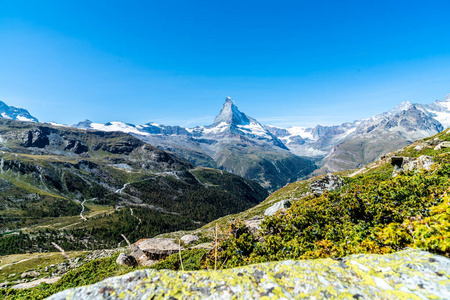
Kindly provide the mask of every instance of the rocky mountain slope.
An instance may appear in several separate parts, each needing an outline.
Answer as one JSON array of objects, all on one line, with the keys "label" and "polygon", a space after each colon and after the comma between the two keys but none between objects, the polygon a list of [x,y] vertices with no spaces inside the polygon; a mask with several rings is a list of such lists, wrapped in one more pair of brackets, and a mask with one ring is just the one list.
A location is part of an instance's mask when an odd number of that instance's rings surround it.
[{"label": "rocky mountain slope", "polygon": [[113,246],[122,241],[121,232],[131,240],[183,228],[195,228],[220,216],[241,211],[257,204],[266,198],[267,192],[259,184],[224,171],[205,168],[196,168],[190,163],[175,155],[148,144],[130,135],[120,132],[89,131],[37,123],[0,119],[0,229],[5,236],[0,239],[0,250],[1,254],[28,251],[42,251],[52,249],[51,240],[63,243],[67,249],[88,249]]},{"label": "rocky mountain slope", "polygon": [[239,111],[233,100],[227,98],[219,114],[212,125],[208,126],[189,129],[176,126],[167,126],[150,123],[143,125],[135,125],[116,122],[101,124],[84,121],[74,126],[78,128],[108,131],[121,131],[130,133],[144,141],[175,153],[198,165],[221,169],[258,182],[268,189],[272,191],[283,186],[287,183],[295,181],[304,177],[315,169],[314,163],[308,159],[292,154],[282,142],[256,120]]},{"label": "rocky mountain slope", "polygon": [[320,159],[318,165],[322,167],[319,173],[346,170],[358,167],[373,161],[384,154],[405,146],[419,139],[438,133],[450,125],[450,94],[441,101],[436,101],[430,105],[412,104],[408,101],[404,102],[387,112],[376,115],[368,119],[360,120],[335,126],[323,126],[319,125],[314,128],[293,127],[285,129],[271,126],[265,127],[276,136],[295,154],[310,157],[316,157]]}]

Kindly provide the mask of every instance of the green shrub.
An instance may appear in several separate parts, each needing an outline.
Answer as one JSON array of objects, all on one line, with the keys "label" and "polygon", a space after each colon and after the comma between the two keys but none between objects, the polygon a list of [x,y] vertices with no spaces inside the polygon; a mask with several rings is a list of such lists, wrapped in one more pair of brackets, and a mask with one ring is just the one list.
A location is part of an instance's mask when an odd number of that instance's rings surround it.
[{"label": "green shrub", "polygon": [[[185,271],[200,270],[201,268],[201,262],[208,250],[202,249],[193,249],[189,250],[183,251],[181,253],[183,265]],[[181,265],[180,260],[179,253],[171,255],[164,260],[150,267],[152,269],[158,269],[181,270]]]},{"label": "green shrub", "polygon": [[[335,192],[326,192],[318,197],[311,195],[297,201],[287,210],[265,218],[261,225],[261,240],[250,233],[244,224],[238,222],[231,225],[229,235],[218,244],[218,265],[225,268],[260,262],[293,259],[331,257],[339,257],[357,253],[388,253],[408,247],[415,247],[450,257],[450,213],[446,191],[450,189],[449,175],[450,165],[446,155],[437,158],[441,164],[431,171],[412,171],[400,174],[393,178],[389,175],[393,169],[362,175],[352,178],[346,178],[346,186]],[[206,266],[214,266],[215,254],[213,249],[207,257]]]}]

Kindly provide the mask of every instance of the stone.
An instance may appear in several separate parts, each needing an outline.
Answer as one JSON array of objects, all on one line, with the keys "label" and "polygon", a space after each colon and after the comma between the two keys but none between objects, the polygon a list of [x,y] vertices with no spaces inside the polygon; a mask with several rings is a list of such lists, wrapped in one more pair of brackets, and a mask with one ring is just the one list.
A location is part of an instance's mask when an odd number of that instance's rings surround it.
[{"label": "stone", "polygon": [[326,176],[310,184],[310,190],[315,194],[313,195],[319,196],[325,192],[326,191],[335,191],[339,189],[343,186],[343,181],[341,177],[337,175],[329,174],[326,175]]},{"label": "stone", "polygon": [[197,242],[199,239],[200,238],[196,235],[189,234],[187,235],[182,236],[180,240],[181,240],[181,242],[185,244],[186,245],[187,245]]},{"label": "stone", "polygon": [[244,221],[244,223],[249,229],[252,234],[257,235],[259,232],[261,222],[265,219],[261,216],[256,216]]},{"label": "stone", "polygon": [[421,155],[420,157],[414,160],[411,160],[405,164],[404,164],[403,168],[405,171],[419,169],[424,169],[429,171],[434,163],[432,157],[424,155]]},{"label": "stone", "polygon": [[446,148],[450,148],[450,143],[449,141],[445,141],[440,143],[434,148],[435,151]]},{"label": "stone", "polygon": [[392,172],[392,177],[397,176],[400,172],[405,171],[425,169],[426,170],[430,170],[434,162],[430,156],[422,155],[418,158],[405,157],[397,156],[393,156],[391,159],[391,163],[394,167],[393,174]]},{"label": "stone", "polygon": [[422,150],[427,147],[428,147],[428,144],[426,143],[422,143],[414,147],[414,150],[418,152]]},{"label": "stone", "polygon": [[288,200],[281,200],[265,210],[264,214],[265,216],[269,216],[274,215],[277,211],[281,210],[283,211],[291,206],[291,202]]},{"label": "stone", "polygon": [[130,255],[128,255],[124,253],[120,253],[117,259],[116,258],[116,263],[123,266],[131,266],[133,267],[138,265],[136,258]]},{"label": "stone", "polygon": [[450,273],[450,259],[423,251],[412,249],[408,249],[403,251],[386,255],[360,254],[337,259],[293,260],[265,263],[223,270],[179,272],[168,270],[140,270],[118,277],[110,278],[96,284],[66,290],[47,298],[51,300],[76,299],[169,299],[280,299],[332,299],[340,297],[348,299],[450,299]]},{"label": "stone", "polygon": [[[172,254],[179,252],[180,248],[179,244],[174,242],[174,240],[169,238],[152,238],[148,239],[142,239],[135,243],[134,245],[139,248],[139,250],[135,249],[131,254],[136,257],[134,253],[136,252],[136,256],[137,255],[143,256],[140,251],[150,260],[159,260],[163,259]],[[185,250],[185,248],[181,247],[181,250]]]},{"label": "stone", "polygon": [[25,272],[21,274],[21,277],[22,279],[27,278],[34,278],[39,276],[41,274],[35,270],[31,270],[26,272]]},{"label": "stone", "polygon": [[442,140],[438,138],[434,138],[433,140],[428,140],[426,143],[431,146],[435,146],[441,143],[442,142],[443,142]]}]

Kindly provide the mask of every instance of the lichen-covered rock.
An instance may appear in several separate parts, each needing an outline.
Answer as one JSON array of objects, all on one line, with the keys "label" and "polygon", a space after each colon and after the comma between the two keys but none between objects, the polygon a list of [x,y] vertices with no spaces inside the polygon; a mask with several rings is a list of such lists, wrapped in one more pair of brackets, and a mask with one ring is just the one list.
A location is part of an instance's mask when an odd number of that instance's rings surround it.
[{"label": "lichen-covered rock", "polygon": [[187,235],[182,236],[180,240],[186,245],[188,245],[192,243],[197,242],[199,239],[200,238],[196,235],[189,234]]},{"label": "lichen-covered rock", "polygon": [[269,216],[274,215],[279,209],[284,210],[290,207],[291,206],[291,202],[288,200],[283,200],[276,203],[267,209],[265,210],[264,214],[265,216]]},{"label": "lichen-covered rock", "polygon": [[72,299],[240,299],[267,299],[271,298],[294,299],[450,299],[450,259],[422,251],[409,249],[404,251],[387,255],[355,255],[336,260],[331,259],[273,262],[232,269],[215,271],[179,272],[164,270],[141,270],[119,277],[108,279],[96,284],[64,291],[50,297],[51,300]]},{"label": "lichen-covered rock", "polygon": [[333,191],[337,190],[343,186],[343,182],[342,178],[336,175],[330,174],[328,174],[324,177],[310,184],[310,189],[317,197],[326,191]]}]

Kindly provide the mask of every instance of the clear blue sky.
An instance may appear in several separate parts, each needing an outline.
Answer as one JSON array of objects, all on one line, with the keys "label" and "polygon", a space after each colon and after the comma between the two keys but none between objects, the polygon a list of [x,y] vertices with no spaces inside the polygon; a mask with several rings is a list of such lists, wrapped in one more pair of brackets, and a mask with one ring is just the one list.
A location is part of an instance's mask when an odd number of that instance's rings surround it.
[{"label": "clear blue sky", "polygon": [[213,0],[195,1],[153,0],[143,1],[70,1],[0,0],[0,99],[8,104],[26,108],[40,120],[71,124],[87,118],[95,122],[122,121],[139,124],[152,121],[165,124],[190,126],[210,124],[227,96],[232,97],[242,111],[266,124],[285,126],[294,125],[336,124],[370,116],[389,109],[404,100],[426,103],[443,98],[450,90],[450,1],[362,1],[319,1],[287,0],[279,1]]}]

